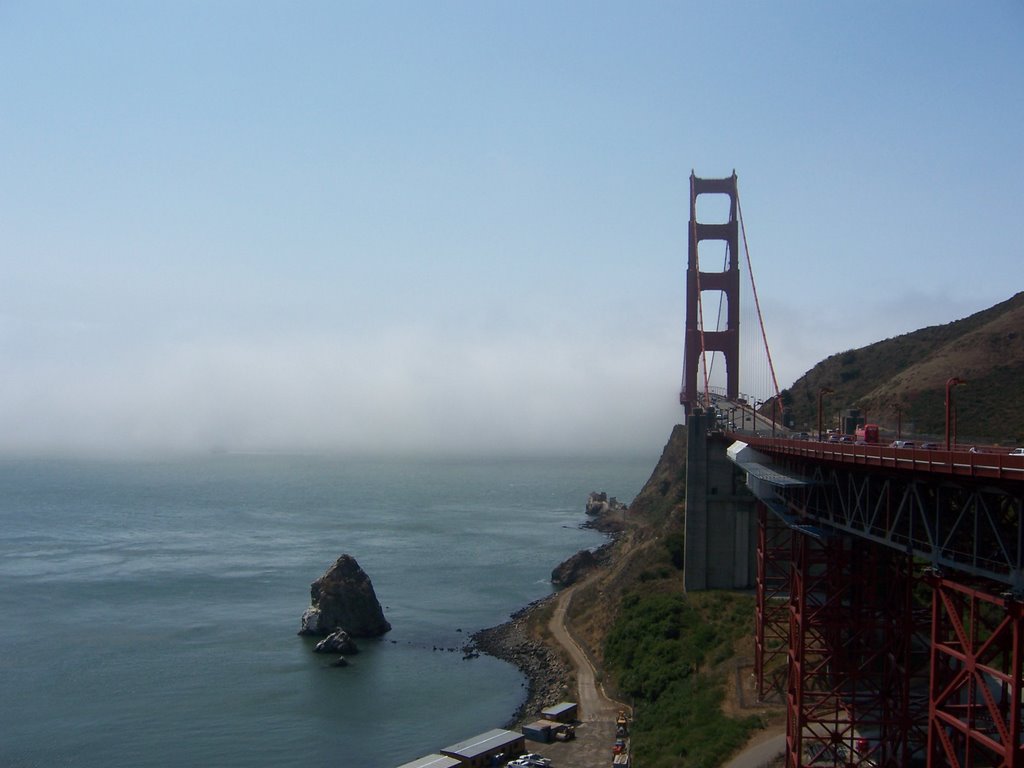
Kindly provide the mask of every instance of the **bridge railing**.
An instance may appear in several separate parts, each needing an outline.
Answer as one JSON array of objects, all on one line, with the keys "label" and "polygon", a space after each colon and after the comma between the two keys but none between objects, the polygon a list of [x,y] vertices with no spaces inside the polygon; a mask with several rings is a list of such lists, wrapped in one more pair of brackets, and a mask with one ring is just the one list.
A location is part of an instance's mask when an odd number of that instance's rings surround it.
[{"label": "bridge railing", "polygon": [[1024,456],[990,452],[973,452],[969,450],[956,450],[913,448],[897,448],[888,446],[867,444],[835,443],[760,436],[739,432],[726,434],[767,454],[795,456],[817,461],[833,462],[900,471],[909,471],[958,476],[1024,481]]}]

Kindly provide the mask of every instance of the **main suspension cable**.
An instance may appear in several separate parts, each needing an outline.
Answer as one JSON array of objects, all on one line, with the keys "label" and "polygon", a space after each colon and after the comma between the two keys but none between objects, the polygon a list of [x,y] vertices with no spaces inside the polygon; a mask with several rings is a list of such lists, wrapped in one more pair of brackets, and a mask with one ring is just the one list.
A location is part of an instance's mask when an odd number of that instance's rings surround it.
[{"label": "main suspension cable", "polygon": [[756,311],[757,316],[767,357],[775,398],[781,398],[774,366],[767,338],[763,317],[761,310],[752,267],[742,214],[742,209],[739,197],[738,184],[737,186],[737,208],[743,241],[743,246],[746,257]]}]

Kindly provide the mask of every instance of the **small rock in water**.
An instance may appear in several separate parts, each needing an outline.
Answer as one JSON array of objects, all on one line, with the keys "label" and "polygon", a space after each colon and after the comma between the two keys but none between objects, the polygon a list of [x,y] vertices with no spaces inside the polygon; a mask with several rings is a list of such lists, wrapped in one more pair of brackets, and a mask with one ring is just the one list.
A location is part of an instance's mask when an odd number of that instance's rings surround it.
[{"label": "small rock in water", "polygon": [[339,629],[322,640],[315,646],[314,651],[318,653],[327,653],[350,654],[357,653],[358,649],[351,637],[343,630]]}]

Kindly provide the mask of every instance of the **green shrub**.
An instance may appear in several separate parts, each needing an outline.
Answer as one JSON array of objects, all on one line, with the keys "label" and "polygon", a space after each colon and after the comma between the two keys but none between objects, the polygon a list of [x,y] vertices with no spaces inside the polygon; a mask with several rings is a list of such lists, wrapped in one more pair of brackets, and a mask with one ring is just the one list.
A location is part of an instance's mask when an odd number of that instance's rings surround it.
[{"label": "green shrub", "polygon": [[684,557],[685,537],[683,532],[676,532],[667,535],[665,541],[665,545],[669,553],[671,564],[678,570],[682,570],[684,565]]},{"label": "green shrub", "polygon": [[622,608],[606,639],[605,660],[608,670],[617,676],[620,689],[634,698],[637,711],[630,742],[639,763],[647,767],[716,766],[741,746],[760,724],[757,718],[728,718],[721,712],[724,678],[710,668],[731,656],[735,639],[750,632],[753,613],[752,598],[724,592],[707,592],[688,596],[679,591],[647,591],[628,593],[622,602]]}]

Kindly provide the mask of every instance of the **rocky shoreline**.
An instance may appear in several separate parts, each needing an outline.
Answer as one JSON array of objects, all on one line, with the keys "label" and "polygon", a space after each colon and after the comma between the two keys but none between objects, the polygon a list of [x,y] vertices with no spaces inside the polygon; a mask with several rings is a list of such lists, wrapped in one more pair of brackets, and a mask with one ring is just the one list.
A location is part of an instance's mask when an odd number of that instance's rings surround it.
[{"label": "rocky shoreline", "polygon": [[[529,627],[529,620],[533,613],[557,599],[558,593],[554,593],[533,602],[511,615],[510,620],[499,625],[474,632],[465,650],[469,654],[478,651],[515,665],[526,677],[527,696],[505,727],[513,728],[530,720],[545,708],[576,697],[568,684],[574,677],[574,671],[557,652],[532,636]],[[586,509],[588,519],[581,526],[598,530],[613,539],[623,531],[623,519],[628,507],[613,498],[597,492],[589,494]],[[561,581],[561,586],[567,586],[580,578],[591,568],[609,565],[613,550],[610,541],[595,550],[583,550],[556,567],[553,572],[553,581],[558,581],[555,575],[566,570],[565,566],[579,559],[584,552],[590,555],[581,568],[572,569],[572,576]]]},{"label": "rocky shoreline", "polygon": [[531,637],[527,622],[533,612],[557,598],[556,592],[519,610],[505,623],[478,631],[471,636],[471,648],[515,665],[526,677],[527,696],[505,727],[512,728],[529,720],[541,710],[572,697],[567,683],[572,677],[573,671],[560,656],[543,643]]}]

